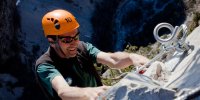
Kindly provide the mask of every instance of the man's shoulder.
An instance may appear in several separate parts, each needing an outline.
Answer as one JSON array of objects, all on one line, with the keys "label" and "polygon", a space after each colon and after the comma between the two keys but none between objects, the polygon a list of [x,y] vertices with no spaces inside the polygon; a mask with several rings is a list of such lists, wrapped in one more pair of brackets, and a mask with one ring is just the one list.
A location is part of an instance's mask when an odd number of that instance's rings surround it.
[{"label": "man's shoulder", "polygon": [[90,52],[92,48],[92,51],[95,47],[95,51],[97,49],[92,43],[80,41],[78,47],[78,49],[82,51],[89,52]]},{"label": "man's shoulder", "polygon": [[81,51],[83,50],[87,50],[87,46],[88,42],[80,41],[78,47]]},{"label": "man's shoulder", "polygon": [[94,48],[95,47],[96,48],[92,43],[88,42],[80,41],[79,43],[79,47],[82,46],[86,48],[87,49]]},{"label": "man's shoulder", "polygon": [[84,46],[89,42],[79,41],[79,46],[81,45],[85,45]]},{"label": "man's shoulder", "polygon": [[92,45],[92,43],[83,41],[79,41],[79,45]]},{"label": "man's shoulder", "polygon": [[47,48],[49,49],[36,60],[36,66],[37,66],[42,63],[49,61],[51,61],[50,54],[49,55],[50,48]]}]

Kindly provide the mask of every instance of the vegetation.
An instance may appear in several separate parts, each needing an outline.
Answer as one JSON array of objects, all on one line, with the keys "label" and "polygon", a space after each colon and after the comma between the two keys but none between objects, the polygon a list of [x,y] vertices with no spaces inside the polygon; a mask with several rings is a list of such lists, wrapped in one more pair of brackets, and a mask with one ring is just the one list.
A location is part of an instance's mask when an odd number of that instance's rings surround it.
[{"label": "vegetation", "polygon": [[199,12],[194,12],[193,15],[194,15],[193,18],[191,25],[189,27],[189,33],[191,33],[195,28],[199,26],[200,14]]}]

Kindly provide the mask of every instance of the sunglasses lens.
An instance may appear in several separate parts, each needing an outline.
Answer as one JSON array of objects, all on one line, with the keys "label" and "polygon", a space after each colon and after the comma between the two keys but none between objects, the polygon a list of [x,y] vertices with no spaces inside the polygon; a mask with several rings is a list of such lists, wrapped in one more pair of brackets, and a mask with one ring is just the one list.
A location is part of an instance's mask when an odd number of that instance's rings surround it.
[{"label": "sunglasses lens", "polygon": [[61,41],[64,43],[68,43],[72,42],[73,39],[69,37],[63,37],[65,38],[61,38]]},{"label": "sunglasses lens", "polygon": [[79,38],[79,32],[73,37],[68,36],[64,37],[59,37],[61,41],[61,42],[66,43],[70,43],[74,40],[78,40]]},{"label": "sunglasses lens", "polygon": [[78,40],[79,39],[79,35],[76,35],[74,38],[74,40]]}]

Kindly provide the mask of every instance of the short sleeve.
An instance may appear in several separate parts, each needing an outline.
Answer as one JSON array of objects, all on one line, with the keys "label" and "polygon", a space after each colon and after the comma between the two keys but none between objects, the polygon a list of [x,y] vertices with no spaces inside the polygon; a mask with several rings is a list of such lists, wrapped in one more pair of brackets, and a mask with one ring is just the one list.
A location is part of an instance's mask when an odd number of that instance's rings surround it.
[{"label": "short sleeve", "polygon": [[56,69],[54,68],[56,67],[50,64],[44,63],[46,64],[40,64],[38,67],[37,72],[41,80],[42,84],[53,97],[53,91],[52,88],[53,90],[51,83],[51,82],[55,76],[61,75],[60,72]]},{"label": "short sleeve", "polygon": [[92,58],[92,61],[95,62],[96,62],[97,54],[101,51],[99,49],[94,46],[90,43],[87,42],[86,45],[87,50],[89,53],[90,58]]}]

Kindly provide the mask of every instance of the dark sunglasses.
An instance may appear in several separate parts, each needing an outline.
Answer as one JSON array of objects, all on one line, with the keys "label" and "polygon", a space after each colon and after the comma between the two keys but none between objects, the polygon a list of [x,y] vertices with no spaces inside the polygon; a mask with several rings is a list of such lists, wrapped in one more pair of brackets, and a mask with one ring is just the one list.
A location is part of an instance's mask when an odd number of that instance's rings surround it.
[{"label": "dark sunglasses", "polygon": [[58,38],[62,41],[60,42],[66,43],[70,43],[74,40],[78,40],[79,38],[79,36],[80,32],[78,32],[74,37],[66,36],[58,36]]}]

